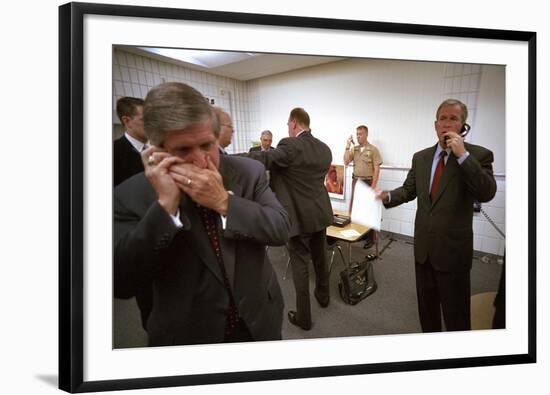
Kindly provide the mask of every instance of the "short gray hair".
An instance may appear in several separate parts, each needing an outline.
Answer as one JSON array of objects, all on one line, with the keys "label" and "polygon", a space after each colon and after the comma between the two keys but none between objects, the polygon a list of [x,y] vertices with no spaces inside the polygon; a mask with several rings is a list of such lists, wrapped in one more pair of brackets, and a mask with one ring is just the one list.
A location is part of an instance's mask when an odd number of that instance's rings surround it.
[{"label": "short gray hair", "polygon": [[143,116],[144,122],[144,131],[151,143],[155,145],[160,145],[164,142],[165,134],[170,131],[184,129],[194,124],[202,122],[211,122],[213,131],[216,138],[219,136],[219,123],[212,107],[201,93],[188,85],[181,83],[171,82],[161,84],[151,89],[148,93],[145,100]]},{"label": "short gray hair", "polygon": [[263,135],[268,135],[272,137],[272,132],[268,130],[265,130],[261,132],[261,137],[265,136]]},{"label": "short gray hair", "polygon": [[457,99],[447,99],[442,102],[439,106],[436,112],[436,120],[438,119],[439,113],[442,107],[457,105],[461,106],[462,114],[462,121],[464,124],[467,119],[468,115],[468,111],[467,107],[464,103]]},{"label": "short gray hair", "polygon": [[212,106],[212,108],[221,127],[221,119],[220,119],[222,114],[226,114],[229,118],[230,116],[230,114],[222,108],[218,106]]}]

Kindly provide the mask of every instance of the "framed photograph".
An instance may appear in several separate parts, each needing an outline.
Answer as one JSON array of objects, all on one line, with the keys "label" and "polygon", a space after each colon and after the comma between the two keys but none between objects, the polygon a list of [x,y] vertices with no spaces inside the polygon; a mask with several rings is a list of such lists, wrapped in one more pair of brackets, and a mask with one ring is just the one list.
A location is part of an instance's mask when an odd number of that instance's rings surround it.
[{"label": "framed photograph", "polygon": [[[59,286],[59,387],[69,393],[300,378],[525,363],[536,362],[536,33],[530,32],[403,24],[287,16],[99,4],[69,3],[59,8],[59,182]],[[418,117],[421,108],[436,109],[439,102],[451,93],[469,104],[472,131],[465,141],[495,145],[502,154],[494,164],[501,206],[484,210],[501,217],[510,243],[487,237],[478,247],[492,249],[497,256],[506,250],[506,325],[501,329],[431,333],[382,333],[375,335],[341,335],[256,342],[185,345],[164,347],[118,346],[113,331],[117,317],[113,301],[113,140],[125,133],[114,107],[120,97],[145,98],[150,88],[169,79],[189,81],[213,104],[232,110],[235,132],[228,153],[246,152],[264,128],[273,131],[273,146],[285,136],[290,105],[288,92],[304,92],[291,106],[303,106],[311,113],[313,134],[329,140],[334,162],[325,180],[336,179],[329,192],[346,209],[346,168],[337,162],[344,152],[346,140],[361,123],[369,126],[369,140],[380,149],[384,160],[381,172],[388,174],[378,186],[389,189],[400,185],[410,165],[400,160],[434,142],[433,113]],[[193,50],[239,54],[272,54],[271,61],[250,71],[249,79],[204,73],[204,66],[185,60],[183,70],[177,61],[148,62],[141,54],[149,48]],[[282,81],[286,69],[265,78],[261,73],[276,64],[275,57],[298,57],[303,64],[292,68],[292,81]],[[387,231],[408,234],[408,227],[389,217]],[[502,115],[493,119],[482,112],[495,101],[501,104]],[[376,86],[378,95],[369,99],[357,100],[367,86]],[[402,65],[419,71],[414,81]],[[329,86],[318,90],[311,82],[321,80]],[[513,167],[509,150],[505,141],[513,141]],[[236,63],[234,72],[244,70],[243,63]],[[339,61],[351,74],[342,75]],[[278,109],[285,99],[283,112],[264,110]],[[402,138],[395,142],[389,137],[397,134]],[[399,84],[409,90],[394,91]],[[381,70],[387,73],[384,80],[379,78]],[[168,55],[156,54],[158,60]]]},{"label": "framed photograph", "polygon": [[325,186],[331,198],[344,199],[345,183],[345,178],[346,174],[344,165],[332,164],[331,165],[325,177]]}]

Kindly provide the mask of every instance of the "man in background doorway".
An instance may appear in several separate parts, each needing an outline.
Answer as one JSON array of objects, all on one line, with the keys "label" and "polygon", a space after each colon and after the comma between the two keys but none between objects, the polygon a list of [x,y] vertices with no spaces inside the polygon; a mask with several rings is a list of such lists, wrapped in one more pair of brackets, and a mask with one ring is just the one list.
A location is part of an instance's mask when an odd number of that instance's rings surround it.
[{"label": "man in background doorway", "polygon": [[[352,146],[354,137],[350,136],[347,141],[344,157],[344,163],[347,167],[352,161],[354,164],[352,179],[352,191],[349,210],[350,216],[352,211],[355,186],[358,180],[362,180],[375,189],[379,180],[380,166],[382,163],[382,158],[377,148],[368,142],[368,127],[365,125],[359,125],[356,129],[357,145]],[[364,247],[366,249],[370,248],[374,243],[375,233],[371,231],[367,234]],[[367,257],[372,260],[376,257],[370,253]]]},{"label": "man in background doorway", "polygon": [[267,130],[261,131],[260,144],[259,146],[251,147],[249,151],[249,152],[260,151],[266,151],[274,149],[272,146],[272,142],[273,138],[271,131]]}]

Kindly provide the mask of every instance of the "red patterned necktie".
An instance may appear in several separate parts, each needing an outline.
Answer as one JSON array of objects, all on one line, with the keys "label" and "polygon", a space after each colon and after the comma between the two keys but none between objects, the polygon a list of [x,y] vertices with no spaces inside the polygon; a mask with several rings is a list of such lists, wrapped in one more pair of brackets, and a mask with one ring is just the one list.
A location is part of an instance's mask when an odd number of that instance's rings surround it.
[{"label": "red patterned necktie", "polygon": [[229,296],[229,307],[225,332],[225,339],[235,334],[235,332],[238,326],[239,316],[226,272],[221,251],[219,235],[218,229],[216,225],[216,222],[218,214],[214,211],[204,207],[200,206],[199,210],[215,255],[222,274],[224,285]]},{"label": "red patterned necktie", "polygon": [[430,195],[432,202],[435,198],[439,182],[440,182],[441,174],[445,165],[445,163],[444,159],[447,154],[445,150],[440,152],[440,157],[435,170],[432,183],[430,194]]}]

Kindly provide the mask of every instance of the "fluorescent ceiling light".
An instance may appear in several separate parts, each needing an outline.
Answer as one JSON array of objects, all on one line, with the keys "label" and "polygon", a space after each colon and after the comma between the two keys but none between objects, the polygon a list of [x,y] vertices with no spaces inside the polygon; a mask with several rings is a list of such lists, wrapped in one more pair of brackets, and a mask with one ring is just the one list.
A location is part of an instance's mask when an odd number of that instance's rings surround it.
[{"label": "fluorescent ceiling light", "polygon": [[258,55],[260,54],[233,52],[224,52],[204,50],[173,49],[171,48],[157,48],[141,47],[142,50],[159,55],[206,68],[213,68],[241,61]]}]

